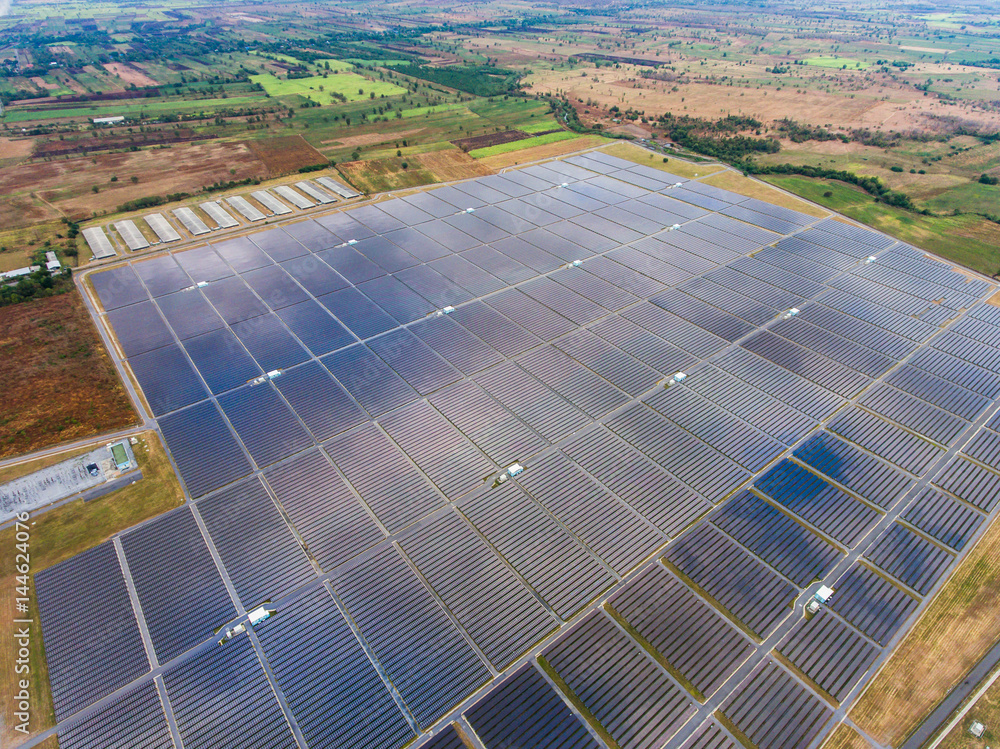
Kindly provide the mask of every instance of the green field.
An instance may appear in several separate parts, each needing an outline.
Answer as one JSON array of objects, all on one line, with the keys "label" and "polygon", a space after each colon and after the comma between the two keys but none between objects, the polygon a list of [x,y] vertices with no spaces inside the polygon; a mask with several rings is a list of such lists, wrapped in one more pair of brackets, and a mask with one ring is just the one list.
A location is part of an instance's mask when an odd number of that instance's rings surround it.
[{"label": "green field", "polygon": [[290,79],[280,79],[271,74],[251,75],[250,79],[255,83],[259,83],[270,96],[276,97],[297,95],[311,99],[321,104],[328,105],[339,103],[333,94],[338,93],[346,97],[348,101],[360,101],[369,98],[373,92],[375,97],[401,95],[407,91],[393,83],[372,80],[356,74],[347,72],[306,78]]},{"label": "green field", "polygon": [[849,69],[856,69],[863,70],[869,67],[870,63],[854,59],[837,57],[819,56],[808,58],[804,60],[804,64],[816,67],[832,68],[839,69],[845,66]]},{"label": "green field", "polygon": [[483,158],[556,142],[578,138],[579,134],[567,131],[560,131],[545,135],[496,145],[484,148],[469,151],[469,155],[475,158]]},{"label": "green field", "polygon": [[147,100],[142,104],[115,104],[104,106],[89,106],[60,109],[7,109],[1,122],[19,122],[65,118],[87,118],[123,115],[130,116],[165,114],[181,112],[195,112],[231,108],[240,108],[252,106],[264,106],[268,103],[265,98],[248,96],[219,99],[199,99],[188,101],[167,101]]},{"label": "green field", "polygon": [[913,245],[990,276],[1000,273],[1000,226],[975,215],[945,216],[928,216],[899,209],[874,201],[872,197],[851,186],[839,182],[795,176],[768,176],[766,181]]}]

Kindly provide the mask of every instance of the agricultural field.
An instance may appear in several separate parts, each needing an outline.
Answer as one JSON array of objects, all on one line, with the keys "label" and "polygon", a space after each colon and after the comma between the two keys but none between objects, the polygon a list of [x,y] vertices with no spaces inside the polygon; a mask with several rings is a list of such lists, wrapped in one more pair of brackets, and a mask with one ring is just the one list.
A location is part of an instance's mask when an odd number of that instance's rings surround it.
[{"label": "agricultural field", "polygon": [[261,86],[268,95],[274,97],[296,96],[324,105],[335,105],[342,97],[351,102],[398,95],[406,90],[392,83],[381,81],[374,81],[350,72],[338,72],[328,76],[317,76],[306,78],[280,79],[270,74],[249,76],[251,81]]},{"label": "agricultural field", "polygon": [[0,459],[6,457],[136,424],[136,414],[78,293],[72,291],[55,297],[0,308],[0,375],[3,379],[5,396],[0,403]]}]

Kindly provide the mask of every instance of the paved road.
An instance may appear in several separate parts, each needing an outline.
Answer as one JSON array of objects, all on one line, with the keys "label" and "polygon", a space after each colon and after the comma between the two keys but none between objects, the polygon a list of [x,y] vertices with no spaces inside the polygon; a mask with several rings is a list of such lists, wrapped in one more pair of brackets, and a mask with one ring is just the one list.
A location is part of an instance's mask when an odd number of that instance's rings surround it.
[{"label": "paved road", "polygon": [[961,683],[955,687],[899,749],[918,749],[926,743],[933,735],[955,712],[961,704],[1000,662],[1000,643],[997,643],[987,654],[969,673]]}]

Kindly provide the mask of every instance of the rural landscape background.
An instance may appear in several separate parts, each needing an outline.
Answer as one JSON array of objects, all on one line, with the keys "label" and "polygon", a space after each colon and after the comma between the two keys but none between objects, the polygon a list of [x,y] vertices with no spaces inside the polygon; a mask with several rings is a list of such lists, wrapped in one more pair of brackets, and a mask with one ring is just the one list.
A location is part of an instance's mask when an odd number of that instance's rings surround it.
[{"label": "rural landscape background", "polygon": [[[251,191],[326,173],[366,195],[468,178],[602,144],[614,155],[688,177],[711,175],[705,182],[808,212],[806,199],[986,276],[1000,276],[1000,4],[843,2],[808,5],[778,2],[733,3],[440,2],[109,2],[0,0],[0,273],[39,263],[52,251],[69,271],[33,274],[0,289],[0,460],[141,423],[70,274],[94,261],[81,231],[103,225],[117,244],[113,221],[186,205],[206,219],[197,204],[218,197]],[[1000,589],[1000,529],[991,528],[851,711],[850,721],[876,740],[897,745],[1000,636],[994,601]],[[49,567],[120,530],[181,503],[184,496],[156,434],[149,432],[140,449],[148,484],[158,489],[141,504],[134,488],[91,505],[72,504],[46,514],[37,524],[36,564]],[[984,740],[1000,741],[1000,688],[987,692],[982,713],[994,719]],[[828,741],[830,747],[867,747],[867,742],[846,723]],[[15,574],[6,555],[0,562],[0,605],[12,601]],[[961,724],[942,747],[976,747]],[[0,470],[0,482],[40,466],[44,461]],[[13,674],[2,664],[0,699],[13,690]],[[38,699],[53,721],[45,683],[37,683]],[[5,713],[3,743],[15,745]],[[10,630],[1,629],[0,649],[9,648]]]}]

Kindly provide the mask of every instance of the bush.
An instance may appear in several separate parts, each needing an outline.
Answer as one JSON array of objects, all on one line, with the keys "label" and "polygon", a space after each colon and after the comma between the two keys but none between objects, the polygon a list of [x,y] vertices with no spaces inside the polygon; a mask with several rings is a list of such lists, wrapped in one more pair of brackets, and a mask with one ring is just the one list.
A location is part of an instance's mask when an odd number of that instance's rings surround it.
[{"label": "bush", "polygon": [[898,166],[893,166],[890,168],[892,172],[901,173],[904,171],[902,167]]},{"label": "bush", "polygon": [[827,198],[831,198],[833,196],[833,192],[828,190],[823,193],[823,197]]},{"label": "bush", "polygon": [[1000,178],[983,173],[980,177],[978,181],[982,184],[987,185],[996,185],[1000,182]]}]

